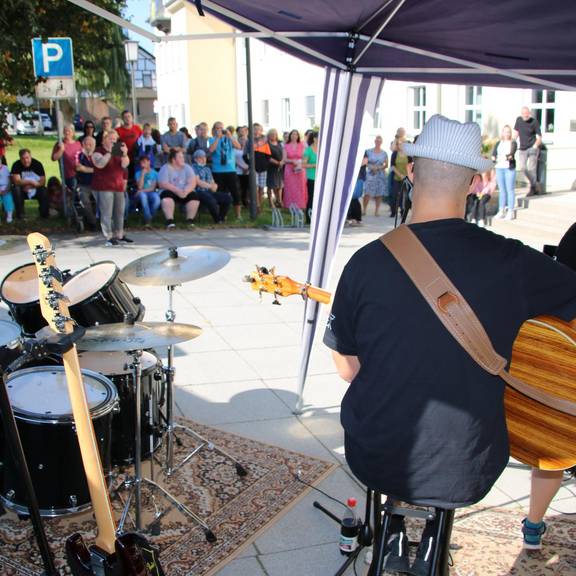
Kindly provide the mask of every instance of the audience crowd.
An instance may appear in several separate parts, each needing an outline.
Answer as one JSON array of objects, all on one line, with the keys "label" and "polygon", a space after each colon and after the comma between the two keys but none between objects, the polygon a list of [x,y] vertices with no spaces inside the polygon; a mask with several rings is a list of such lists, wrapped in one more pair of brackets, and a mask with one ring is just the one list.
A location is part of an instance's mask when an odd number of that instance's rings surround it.
[{"label": "audience crowd", "polygon": [[[62,162],[65,186],[81,205],[85,224],[95,230],[99,225],[108,246],[132,241],[123,234],[124,222],[129,212],[138,210],[145,226],[149,227],[158,212],[162,212],[166,228],[174,228],[177,211],[183,211],[187,225],[193,228],[199,209],[204,209],[218,225],[228,220],[231,212],[236,222],[242,222],[242,211],[250,206],[249,182],[250,152],[253,147],[256,187],[256,208],[259,212],[265,200],[272,209],[282,207],[303,213],[309,224],[312,210],[318,153],[318,134],[309,129],[303,137],[297,129],[284,133],[282,139],[274,128],[265,133],[262,125],[254,123],[251,137],[248,126],[231,127],[216,121],[211,128],[204,121],[195,126],[193,136],[171,116],[164,134],[147,123],[142,126],[134,123],[132,113],[126,109],[118,120],[103,116],[98,126],[90,120],[85,122],[82,133],[78,138],[73,125],[65,125],[62,140],[54,145],[50,159]],[[524,107],[514,126],[505,126],[491,153],[495,169],[483,175],[482,180],[468,197],[466,219],[485,226],[488,204],[497,187],[500,191],[497,217],[513,219],[515,214],[515,181],[517,165],[531,186],[528,195],[541,193],[535,171],[541,142],[540,127],[528,108]],[[391,216],[405,220],[411,204],[411,159],[405,154],[406,130],[399,127],[387,153],[381,135],[375,138],[373,147],[365,151],[349,210],[348,225],[359,225],[373,198],[375,216],[379,216],[383,201],[387,202]],[[51,211],[61,211],[63,206],[62,186],[57,178],[46,179],[45,169],[28,148],[19,149],[19,158],[10,169],[6,166],[5,148],[13,142],[6,132],[0,135],[0,200],[8,223],[23,217],[25,199],[37,199],[40,218],[48,218]]]}]

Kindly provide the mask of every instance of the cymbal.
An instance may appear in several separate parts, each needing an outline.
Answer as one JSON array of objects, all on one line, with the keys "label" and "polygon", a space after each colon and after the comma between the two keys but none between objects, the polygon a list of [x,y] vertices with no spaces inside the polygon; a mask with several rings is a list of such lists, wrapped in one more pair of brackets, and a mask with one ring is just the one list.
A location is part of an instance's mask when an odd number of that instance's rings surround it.
[{"label": "cymbal", "polygon": [[143,322],[131,324],[124,323],[104,324],[93,327],[87,328],[85,334],[77,343],[78,349],[98,352],[121,351],[131,351],[168,346],[196,338],[202,333],[202,329],[194,325],[168,322]]},{"label": "cymbal", "polygon": [[16,323],[4,320],[0,320],[0,346],[6,346],[16,342],[20,336],[20,328]]},{"label": "cymbal", "polygon": [[189,246],[168,248],[140,258],[125,266],[120,273],[120,279],[129,284],[145,286],[173,286],[204,277],[217,271],[225,266],[230,261],[230,253],[220,248],[209,246]]},{"label": "cymbal", "polygon": [[16,253],[25,250],[29,250],[29,248],[25,236],[7,235],[5,236],[0,236],[0,254],[5,255]]}]

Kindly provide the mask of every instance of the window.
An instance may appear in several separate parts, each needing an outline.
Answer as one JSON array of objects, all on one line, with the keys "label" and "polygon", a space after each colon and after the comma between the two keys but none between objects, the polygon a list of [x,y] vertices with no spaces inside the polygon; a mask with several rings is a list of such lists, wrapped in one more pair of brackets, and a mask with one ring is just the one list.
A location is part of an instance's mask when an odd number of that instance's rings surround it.
[{"label": "window", "polygon": [[262,101],[262,123],[267,127],[270,123],[270,118],[269,99],[268,101],[267,99]]},{"label": "window", "polygon": [[313,127],[315,123],[315,96],[305,96],[305,115],[309,123],[309,127]]},{"label": "window", "polygon": [[465,89],[465,122],[475,122],[482,126],[482,87],[478,86],[467,86]]},{"label": "window", "polygon": [[422,86],[411,88],[412,94],[413,129],[417,130],[421,130],[425,123],[427,118],[426,109],[426,87]]},{"label": "window", "polygon": [[291,129],[291,113],[290,98],[281,98],[281,115],[282,129],[287,130]]},{"label": "window", "polygon": [[554,133],[555,127],[555,91],[551,90],[543,90],[537,89],[532,91],[532,107],[534,116],[538,121],[541,127],[542,132]]}]

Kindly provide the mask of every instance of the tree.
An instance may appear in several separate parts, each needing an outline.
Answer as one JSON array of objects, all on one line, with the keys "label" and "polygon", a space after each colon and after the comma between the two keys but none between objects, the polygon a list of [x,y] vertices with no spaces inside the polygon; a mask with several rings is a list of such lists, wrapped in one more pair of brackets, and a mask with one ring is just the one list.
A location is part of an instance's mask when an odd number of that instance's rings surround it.
[{"label": "tree", "polygon": [[[3,0],[0,12],[0,125],[4,120],[6,112],[18,110],[17,96],[33,96],[35,82],[31,50],[31,39],[35,37],[71,37],[73,42],[75,68],[77,89],[104,94],[110,99],[118,102],[122,101],[129,90],[129,78],[126,68],[122,31],[119,27],[64,0]],[[125,7],[125,0],[96,0],[97,5],[119,15]]]}]

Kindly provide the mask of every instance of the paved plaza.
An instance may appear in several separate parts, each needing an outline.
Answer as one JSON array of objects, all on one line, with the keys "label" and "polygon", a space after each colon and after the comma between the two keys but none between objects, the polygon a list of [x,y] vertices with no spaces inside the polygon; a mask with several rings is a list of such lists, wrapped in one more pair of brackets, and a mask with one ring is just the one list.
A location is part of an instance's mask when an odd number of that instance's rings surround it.
[{"label": "paved plaza", "polygon": [[[343,435],[339,420],[339,406],[347,385],[335,373],[328,349],[321,344],[323,328],[319,330],[312,354],[309,375],[305,391],[305,411],[300,417],[293,414],[296,398],[303,302],[298,296],[283,299],[280,306],[273,306],[271,294],[258,295],[241,279],[258,265],[275,266],[278,273],[300,281],[305,280],[309,231],[305,230],[263,230],[222,228],[214,230],[133,233],[134,245],[107,249],[99,236],[54,237],[58,266],[75,271],[102,260],[113,260],[120,268],[137,258],[174,243],[179,246],[194,245],[216,246],[230,251],[231,261],[224,269],[208,277],[182,285],[175,292],[176,321],[195,324],[203,328],[202,337],[178,346],[176,352],[176,400],[179,413],[194,420],[238,434],[328,460],[341,465],[319,487],[341,500],[351,496],[359,497],[362,510],[364,491],[346,468],[343,451]],[[311,506],[315,498],[330,506],[330,502],[312,491],[221,571],[220,576],[279,576],[286,573],[310,576],[325,576],[335,572],[342,561],[337,545],[339,530],[336,524]],[[536,199],[514,222],[494,221],[493,231],[519,238],[539,250],[544,243],[556,244],[564,231],[576,218],[576,193],[560,193]],[[512,463],[482,504],[526,509],[529,491],[529,472],[525,467]],[[344,264],[357,249],[392,227],[392,218],[367,216],[363,227],[345,228],[329,288],[333,290]],[[169,295],[165,289],[132,287],[134,294],[140,297],[146,308],[145,321],[163,321]],[[0,270],[3,278],[11,269],[30,260],[26,253],[2,256]],[[555,509],[576,512],[576,501],[569,489],[563,488],[555,501]],[[328,310],[324,309],[320,324],[322,328]]]}]

